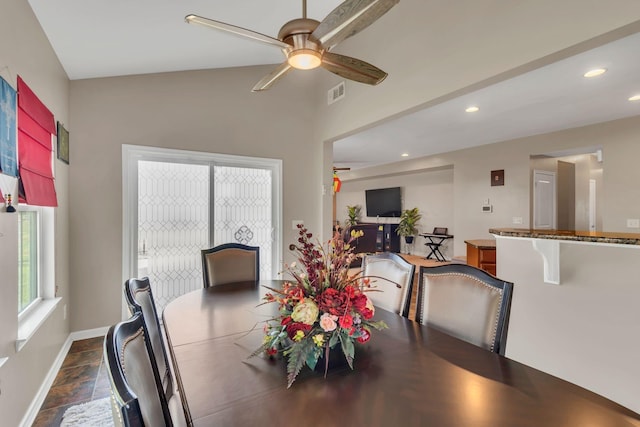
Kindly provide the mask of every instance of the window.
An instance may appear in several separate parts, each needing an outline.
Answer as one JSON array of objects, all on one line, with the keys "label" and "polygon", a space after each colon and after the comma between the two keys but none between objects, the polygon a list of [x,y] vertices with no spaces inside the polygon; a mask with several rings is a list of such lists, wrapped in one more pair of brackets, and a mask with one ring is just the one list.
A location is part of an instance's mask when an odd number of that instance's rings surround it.
[{"label": "window", "polygon": [[18,260],[19,264],[18,281],[18,327],[16,343],[16,351],[20,351],[38,329],[54,311],[61,298],[56,297],[55,273],[54,208],[48,207],[37,207],[20,204],[18,214]]},{"label": "window", "polygon": [[40,258],[39,253],[39,212],[36,210],[19,211],[18,226],[19,240],[18,263],[19,261],[18,286],[18,312],[22,313],[35,301],[39,298],[39,262]]}]

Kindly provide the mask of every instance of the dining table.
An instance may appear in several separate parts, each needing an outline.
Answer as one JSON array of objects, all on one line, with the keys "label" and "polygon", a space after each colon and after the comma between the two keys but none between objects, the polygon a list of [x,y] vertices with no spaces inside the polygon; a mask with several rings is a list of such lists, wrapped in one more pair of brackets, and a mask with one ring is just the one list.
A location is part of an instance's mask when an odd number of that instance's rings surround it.
[{"label": "dining table", "polygon": [[325,376],[324,364],[313,371],[305,366],[291,387],[287,388],[286,361],[282,356],[271,357],[256,351],[262,345],[264,323],[278,317],[278,303],[264,303],[264,294],[282,286],[282,280],[263,280],[258,283],[243,282],[205,288],[187,293],[170,302],[163,311],[163,322],[175,375],[188,425],[197,427],[214,426],[390,426],[555,427],[605,427],[640,426],[640,415],[602,396],[559,378],[461,340],[391,312],[376,307],[374,319],[384,321],[389,328],[372,332],[369,342],[356,345],[353,369],[336,353]]}]

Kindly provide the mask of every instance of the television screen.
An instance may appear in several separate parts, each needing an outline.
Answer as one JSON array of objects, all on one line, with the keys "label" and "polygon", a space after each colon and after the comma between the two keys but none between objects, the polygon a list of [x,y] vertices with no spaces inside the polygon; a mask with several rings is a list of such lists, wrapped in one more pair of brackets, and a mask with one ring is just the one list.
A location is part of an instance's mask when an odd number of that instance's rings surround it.
[{"label": "television screen", "polygon": [[366,190],[365,192],[367,217],[399,217],[402,209],[401,204],[401,191],[399,186],[390,188]]}]

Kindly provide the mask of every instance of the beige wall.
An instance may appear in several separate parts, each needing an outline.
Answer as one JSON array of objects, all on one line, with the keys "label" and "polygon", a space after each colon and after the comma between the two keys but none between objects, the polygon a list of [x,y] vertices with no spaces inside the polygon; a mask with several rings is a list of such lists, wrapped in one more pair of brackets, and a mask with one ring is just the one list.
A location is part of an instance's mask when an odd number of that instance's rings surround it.
[{"label": "beige wall", "polygon": [[[633,232],[638,230],[626,228],[626,219],[640,217],[640,191],[634,183],[640,181],[640,170],[631,164],[640,154],[640,144],[636,143],[640,130],[640,116],[563,131],[492,144],[464,150],[376,167],[345,172],[340,175],[343,181],[371,179],[381,176],[412,173],[447,166],[453,166],[453,225],[449,227],[455,236],[452,255],[465,255],[464,239],[490,238],[489,228],[513,227],[513,217],[523,217],[523,223],[520,227],[527,227],[530,222],[530,156],[554,151],[571,150],[602,145],[603,149],[602,185],[598,192],[602,210],[602,231]],[[505,169],[505,185],[492,187],[490,183],[490,171]],[[489,214],[481,212],[482,201],[489,198],[494,211]],[[400,185],[411,185],[411,179],[405,179]]]},{"label": "beige wall", "polygon": [[[347,205],[360,205],[362,209],[361,222],[398,223],[398,218],[382,218],[378,219],[366,216],[365,190],[401,186],[403,210],[417,207],[422,215],[418,228],[422,232],[432,232],[434,227],[438,226],[449,228],[449,232],[453,234],[453,192],[454,185],[453,181],[454,173],[453,168],[449,166],[425,171],[359,180],[344,181],[341,190],[336,196],[337,218],[343,225],[347,216]],[[401,251],[427,255],[424,238],[416,237],[412,246],[407,247],[403,239],[401,239]],[[444,244],[442,250],[446,257],[451,257],[452,245]]]},{"label": "beige wall", "polygon": [[71,114],[73,118],[73,167],[71,173],[71,256],[73,260],[72,281],[76,284],[72,296],[71,326],[74,331],[106,326],[120,321],[122,290],[122,145],[127,144],[283,159],[283,242],[285,247],[295,238],[291,220],[304,220],[312,231],[320,229],[320,212],[322,193],[320,174],[321,145],[311,143],[314,130],[313,100],[301,95],[310,84],[302,73],[292,73],[274,89],[264,93],[250,93],[250,87],[272,68],[268,66],[72,81],[71,86]]},{"label": "beige wall", "polygon": [[[70,291],[69,272],[69,226],[68,222],[69,208],[68,174],[70,167],[55,159],[54,168],[59,206],[55,214],[55,283],[62,301],[53,313],[19,353],[14,352],[17,327],[17,223],[15,215],[0,212],[0,226],[4,228],[0,233],[5,234],[0,240],[1,275],[0,280],[0,357],[9,356],[9,360],[0,370],[0,424],[8,426],[18,426],[69,334],[69,323],[63,317],[63,305],[68,304]],[[69,82],[39,25],[26,1],[18,0],[2,0],[0,7],[0,75],[15,88],[18,74],[52,112],[56,119],[64,123],[71,133],[71,158],[73,163],[73,129],[70,125],[68,100]]]}]

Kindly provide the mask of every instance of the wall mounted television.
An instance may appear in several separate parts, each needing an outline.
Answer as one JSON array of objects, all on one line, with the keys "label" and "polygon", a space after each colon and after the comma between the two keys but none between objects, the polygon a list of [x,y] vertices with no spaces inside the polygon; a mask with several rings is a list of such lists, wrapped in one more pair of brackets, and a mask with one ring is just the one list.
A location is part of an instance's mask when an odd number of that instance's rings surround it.
[{"label": "wall mounted television", "polygon": [[369,217],[400,217],[402,208],[401,203],[401,191],[400,187],[365,190],[366,210],[366,215]]}]

